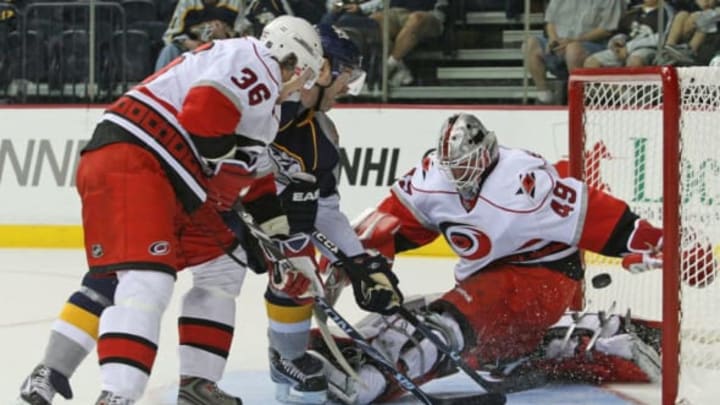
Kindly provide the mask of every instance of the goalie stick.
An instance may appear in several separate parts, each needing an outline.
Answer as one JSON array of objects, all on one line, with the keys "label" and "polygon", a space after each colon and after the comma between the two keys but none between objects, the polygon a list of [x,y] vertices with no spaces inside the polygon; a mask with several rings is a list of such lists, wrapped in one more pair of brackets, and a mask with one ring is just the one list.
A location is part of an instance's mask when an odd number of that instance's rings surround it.
[{"label": "goalie stick", "polygon": [[341,316],[325,298],[322,284],[315,272],[294,268],[292,264],[268,235],[264,233],[240,204],[236,204],[235,209],[252,236],[256,238],[260,246],[267,255],[269,259],[273,261],[280,271],[288,271],[293,269],[299,271],[311,281],[315,304],[374,361],[375,365],[390,375],[402,388],[411,393],[424,404],[431,405],[504,405],[506,401],[505,395],[498,393],[485,393],[458,397],[442,398],[427,394],[408,377],[400,371],[362,336],[352,325]]},{"label": "goalie stick", "polygon": [[[474,370],[463,360],[459,351],[448,345],[434,333],[415,315],[404,307],[400,306],[397,313],[416,328],[421,334],[432,342],[440,352],[446,355],[455,366],[486,391],[493,393],[508,393],[526,390],[546,384],[545,374],[540,373],[533,373],[529,372],[522,375],[495,381],[491,381],[484,378]],[[367,278],[367,273],[361,269],[333,242],[324,234],[316,230],[311,234],[326,257],[339,261],[343,265],[347,264],[347,271],[354,271],[362,277]]]}]

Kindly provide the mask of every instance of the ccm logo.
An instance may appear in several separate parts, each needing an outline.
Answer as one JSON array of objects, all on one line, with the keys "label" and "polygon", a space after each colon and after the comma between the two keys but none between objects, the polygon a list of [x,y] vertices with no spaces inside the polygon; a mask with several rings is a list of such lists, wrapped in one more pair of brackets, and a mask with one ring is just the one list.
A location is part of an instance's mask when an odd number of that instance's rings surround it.
[{"label": "ccm logo", "polygon": [[148,249],[150,254],[154,256],[162,256],[167,255],[170,251],[170,243],[166,241],[158,241],[151,244]]},{"label": "ccm logo", "polygon": [[317,200],[319,195],[319,191],[317,189],[316,191],[310,192],[296,192],[292,193],[292,201],[296,202],[300,202],[313,201]]}]

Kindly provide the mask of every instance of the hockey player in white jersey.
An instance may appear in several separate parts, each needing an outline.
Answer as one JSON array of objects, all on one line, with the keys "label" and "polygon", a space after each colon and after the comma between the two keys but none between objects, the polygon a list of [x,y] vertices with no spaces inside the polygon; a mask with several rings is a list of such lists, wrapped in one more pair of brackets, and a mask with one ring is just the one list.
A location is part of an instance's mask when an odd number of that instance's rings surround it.
[{"label": "hockey player in white jersey", "polygon": [[[184,297],[179,325],[181,376],[178,404],[241,404],[240,399],[224,394],[215,383],[221,377],[232,338],[236,299],[246,273],[224,254],[231,250],[239,260],[246,260],[246,252],[219,216],[241,198],[247,206],[261,207],[260,225],[273,237],[286,237],[289,229],[276,194],[267,148],[278,130],[279,102],[302,87],[312,87],[322,64],[321,44],[315,30],[303,19],[285,16],[268,25],[259,40],[250,37],[211,42],[180,57],[114,102],[102,117],[82,155],[76,178],[82,201],[86,251],[90,270],[83,282],[83,288],[71,297],[53,331],[46,356],[20,389],[24,403],[50,405],[56,392],[70,394],[68,379],[93,345],[96,337],[103,389],[97,404],[132,404],[142,396],[154,363],[161,319],[172,292],[177,271],[192,266],[194,286]],[[312,265],[309,261],[291,257],[297,266]],[[111,280],[117,275],[117,286],[100,280]]]},{"label": "hockey player in white jersey", "polygon": [[[572,322],[562,319],[585,275],[579,253],[581,249],[626,259],[622,262],[632,272],[645,271],[661,265],[662,230],[636,215],[623,201],[571,177],[561,177],[553,166],[535,153],[500,146],[494,133],[486,128],[476,116],[464,113],[450,116],[442,126],[436,150],[393,184],[391,192],[355,230],[365,238],[365,247],[377,249],[391,259],[395,253],[425,245],[442,235],[458,257],[454,270],[456,286],[428,304],[423,320],[447,343],[459,351],[473,368],[516,362],[517,369],[541,369],[550,377],[578,376],[578,380],[596,382],[620,381],[635,382],[655,380],[659,377],[659,356],[650,339],[641,339],[631,331],[639,326],[621,321],[618,317],[576,316],[580,332],[564,338]],[[366,323],[365,335],[412,378],[421,383],[454,370],[450,361],[404,319],[393,317]],[[363,404],[391,399],[402,393],[402,389],[370,362],[356,362],[363,384],[354,383],[335,367],[328,355],[329,381],[340,388],[340,397],[349,402]],[[696,274],[688,275],[688,283],[712,282],[717,266],[710,246],[697,243],[684,255],[697,259]]]}]

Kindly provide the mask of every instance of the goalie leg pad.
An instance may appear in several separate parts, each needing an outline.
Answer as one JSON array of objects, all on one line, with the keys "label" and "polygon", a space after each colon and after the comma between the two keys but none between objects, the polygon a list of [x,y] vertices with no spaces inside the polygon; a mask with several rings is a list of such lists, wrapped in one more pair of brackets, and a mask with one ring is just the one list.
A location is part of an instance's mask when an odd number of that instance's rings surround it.
[{"label": "goalie leg pad", "polygon": [[487,363],[509,359],[517,359],[535,351],[548,328],[559,319],[570,305],[574,294],[580,283],[559,272],[541,267],[525,267],[510,265],[501,265],[475,274],[461,282],[431,305],[435,307],[443,307],[459,321],[467,339],[467,346],[472,347],[473,355],[466,361],[475,362],[471,357],[476,357]]},{"label": "goalie leg pad", "polygon": [[[443,375],[445,369],[444,365],[449,362],[433,343],[416,331],[412,325],[397,315],[385,316],[373,313],[366,316],[355,327],[378,350],[387,358],[396,363],[398,368],[418,384],[428,381]],[[373,403],[378,399],[389,400],[406,393],[391,377],[378,370],[350,340],[337,337],[335,339],[345,357],[362,378],[364,385],[354,381],[335,363],[334,359],[317,333],[313,333],[310,346],[315,354],[322,357],[327,368],[331,394],[343,402],[360,404]],[[442,313],[426,310],[426,297],[420,297],[409,301],[411,307],[415,305],[421,307],[419,318],[423,322],[447,344],[458,350],[464,347],[465,339],[458,323],[449,313]]]},{"label": "goalie leg pad", "polygon": [[[597,383],[620,382],[638,382],[657,381],[660,377],[660,356],[654,346],[657,344],[657,333],[651,333],[648,327],[622,319],[617,315],[612,315],[603,322],[596,313],[587,313],[575,321],[569,311],[554,325],[548,330],[540,351],[541,356],[524,364],[524,368],[538,369],[547,373],[549,378],[564,381]],[[571,338],[565,344],[564,337],[574,322],[574,327]],[[593,346],[588,350],[591,338],[594,334],[600,334]],[[634,333],[635,330],[642,330],[642,333]]]}]

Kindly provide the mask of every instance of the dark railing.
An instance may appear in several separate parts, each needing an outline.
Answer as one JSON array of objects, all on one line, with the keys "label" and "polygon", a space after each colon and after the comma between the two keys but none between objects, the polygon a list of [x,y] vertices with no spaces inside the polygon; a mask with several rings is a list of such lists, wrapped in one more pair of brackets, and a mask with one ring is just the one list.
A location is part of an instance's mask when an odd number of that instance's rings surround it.
[{"label": "dark railing", "polygon": [[[11,6],[4,7],[19,15],[14,26],[0,22],[0,99],[9,102],[108,102],[151,73],[154,66],[154,58],[163,44],[161,37],[168,24],[157,18],[158,12],[156,3],[151,0],[127,0],[97,1],[93,0],[30,2],[25,9],[19,12]],[[363,43],[368,52],[364,55],[368,70],[368,83],[370,88],[379,90],[362,94],[365,99],[388,101],[396,100],[447,99],[472,99],[480,90],[457,84],[469,80],[484,79],[480,76],[452,78],[447,81],[439,75],[438,61],[445,66],[479,66],[487,68],[487,61],[467,52],[496,53],[500,49],[458,49],[459,44],[466,44],[468,40],[458,40],[456,33],[459,29],[466,39],[468,32],[479,23],[471,18],[469,0],[449,0],[448,15],[444,37],[422,46],[438,54],[424,63],[416,63],[424,57],[422,48],[418,50],[415,62],[421,72],[418,86],[389,88],[386,64],[390,41],[386,31],[371,35],[361,30],[351,32],[351,36]],[[518,19],[512,21],[513,26],[523,25],[523,40],[530,32],[530,0],[523,0]],[[508,65],[522,69],[521,61],[517,55],[508,59]],[[529,83],[525,72],[521,89],[527,102]],[[519,54],[519,49],[502,49]],[[493,25],[509,25],[509,21]],[[433,93],[422,92],[425,88]]]},{"label": "dark railing", "polygon": [[123,0],[119,2],[91,1],[46,1],[29,3],[24,10],[20,10],[8,5],[0,5],[0,16],[13,12],[14,18],[5,20],[0,17],[0,98],[7,102],[49,102],[53,103],[76,102],[107,102],[126,91],[130,86],[152,73],[155,53],[162,44],[161,37],[167,23],[148,20],[144,6],[153,2],[138,0]]}]

